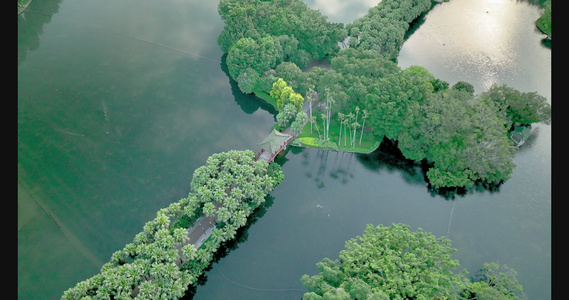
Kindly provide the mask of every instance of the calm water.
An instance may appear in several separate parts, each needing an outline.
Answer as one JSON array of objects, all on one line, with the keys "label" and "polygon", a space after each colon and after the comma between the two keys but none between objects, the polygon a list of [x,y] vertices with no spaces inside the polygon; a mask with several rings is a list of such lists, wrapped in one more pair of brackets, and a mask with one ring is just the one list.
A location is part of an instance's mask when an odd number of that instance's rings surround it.
[{"label": "calm water", "polygon": [[[124,247],[161,208],[188,195],[192,172],[211,154],[232,149],[257,149],[255,145],[268,133],[275,117],[254,98],[241,95],[225,73],[216,39],[223,25],[217,14],[217,1],[166,1],[132,0],[120,1],[34,0],[26,13],[18,18],[18,291],[20,299],[58,299],[64,290],[97,273],[113,252]],[[248,229],[246,240],[211,268],[205,286],[199,286],[194,299],[296,299],[302,297],[300,276],[317,272],[315,264],[324,257],[335,259],[347,240],[362,233],[367,223],[388,225],[397,221],[427,230],[438,236],[449,234],[461,265],[473,273],[485,262],[498,261],[515,268],[529,299],[551,299],[551,126],[539,125],[532,128],[532,137],[516,155],[514,176],[495,192],[478,191],[450,200],[430,193],[419,169],[399,166],[382,155],[361,156],[309,149],[289,151],[283,165],[285,179],[271,194],[275,200],[262,217]],[[533,25],[540,9],[525,2],[454,0],[432,10],[402,48],[399,66],[421,65],[452,85],[461,79],[472,83],[478,93],[495,83],[505,83],[523,91],[536,91],[551,100],[551,50],[542,46]],[[379,1],[306,1],[312,7],[326,13],[333,22],[351,22]],[[449,229],[449,216],[455,204]]]}]

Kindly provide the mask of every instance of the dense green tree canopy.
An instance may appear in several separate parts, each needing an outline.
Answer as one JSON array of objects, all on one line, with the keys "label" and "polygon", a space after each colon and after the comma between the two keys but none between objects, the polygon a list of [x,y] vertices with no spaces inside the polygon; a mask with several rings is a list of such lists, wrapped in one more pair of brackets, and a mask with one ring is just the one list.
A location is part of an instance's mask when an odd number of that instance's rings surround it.
[{"label": "dense green tree canopy", "polygon": [[257,41],[251,38],[243,38],[238,40],[229,50],[226,61],[231,78],[237,78],[248,68],[255,70],[258,74],[262,74],[267,71],[276,67],[282,60],[283,55],[281,46],[279,41],[271,36],[266,36]]},{"label": "dense green tree canopy", "polygon": [[550,124],[551,118],[551,107],[546,98],[534,92],[521,92],[505,85],[498,85],[494,84],[489,90],[481,94],[483,98],[493,100],[498,107],[502,117],[505,119],[508,127],[513,123],[528,125],[532,123],[537,123],[541,122],[546,124]]},{"label": "dense green tree canopy", "polygon": [[544,10],[541,15],[536,22],[536,25],[539,30],[550,37],[551,37],[551,28],[552,24],[551,17],[551,0],[546,0],[544,4]]},{"label": "dense green tree canopy", "polygon": [[[324,101],[323,95],[334,100],[332,111],[326,111],[326,129],[331,121],[336,122],[332,115],[350,115],[357,107],[364,108],[369,114],[366,124],[380,141],[384,137],[398,142],[398,147],[406,157],[417,161],[424,160],[431,166],[426,175],[433,187],[471,186],[478,182],[498,183],[508,179],[514,166],[512,160],[515,150],[508,136],[513,124],[526,125],[538,122],[549,123],[551,109],[545,98],[535,93],[523,93],[504,85],[495,86],[480,95],[475,95],[473,84],[459,80],[450,90],[447,82],[438,79],[423,67],[413,66],[402,70],[392,61],[397,55],[410,22],[431,8],[431,2],[424,0],[408,0],[404,1],[386,0],[369,10],[368,14],[347,26],[351,38],[350,47],[334,53],[330,60],[331,70],[316,68],[305,74],[292,60],[295,55],[306,58],[305,53],[315,53],[305,46],[306,37],[319,35],[305,26],[303,17],[314,13],[294,0],[272,1],[232,1],[219,3],[228,30],[232,22],[238,22],[241,32],[256,33],[258,37],[235,39],[237,43],[230,48],[228,58],[231,76],[238,74],[238,81],[243,92],[251,92],[279,77],[284,78],[291,86],[281,82],[271,90],[271,95],[276,98],[281,112],[295,89],[304,95],[310,88],[317,92],[317,100]],[[293,119],[292,112],[286,117],[282,114],[278,119],[288,126]],[[252,16],[264,16],[272,21],[256,23]],[[324,19],[320,19],[323,32],[330,32]],[[234,14],[244,17],[241,21],[232,20]],[[345,124],[351,128],[362,124],[352,124]],[[279,38],[267,38],[266,33]],[[281,7],[277,14],[274,7]]]},{"label": "dense green tree canopy", "polygon": [[296,110],[294,113],[295,114],[301,110],[304,101],[304,97],[298,93],[297,93],[280,77],[273,85],[270,95],[277,100],[277,109],[282,112],[287,104],[293,104]]},{"label": "dense green tree canopy", "polygon": [[347,25],[350,38],[349,46],[355,48],[375,51],[382,54],[389,59],[395,60],[399,54],[399,51],[403,44],[405,35],[410,23],[422,14],[430,9],[432,4],[431,0],[383,0],[376,6],[371,8],[366,15]]},{"label": "dense green tree canopy", "polygon": [[276,77],[281,78],[295,91],[302,95],[306,95],[307,91],[311,87],[311,83],[307,72],[303,72],[295,63],[286,61],[279,64],[275,69],[276,74],[275,75]]},{"label": "dense green tree canopy", "polygon": [[409,226],[401,224],[393,224],[389,227],[368,225],[362,236],[346,241],[346,249],[341,251],[339,256],[340,260],[333,261],[327,258],[316,264],[321,273],[314,276],[303,275],[301,281],[308,290],[327,299],[325,295],[331,291],[341,290],[349,296],[343,299],[366,299],[374,292],[378,298],[385,295],[390,299],[432,299],[436,297],[443,299],[449,299],[466,287],[462,276],[453,273],[460,263],[451,257],[456,250],[450,246],[450,240],[443,238],[437,238],[431,234],[422,231],[410,232]]},{"label": "dense green tree canopy", "polygon": [[457,250],[452,248],[449,240],[443,237],[438,238],[420,228],[414,232],[410,231],[408,225],[394,224],[388,227],[381,225],[375,226],[368,224],[363,234],[346,242],[344,250],[340,251],[339,260],[324,259],[316,264],[319,273],[313,276],[303,275],[301,281],[308,291],[304,295],[303,300],[310,299],[460,299],[519,299],[522,295],[522,288],[517,281],[515,271],[504,266],[502,268],[496,263],[485,264],[480,279],[472,282],[466,277],[467,271],[457,272],[460,263],[451,256]]},{"label": "dense green tree canopy", "polygon": [[270,35],[277,37],[287,45],[286,52],[289,60],[303,64],[307,63],[308,55],[312,58],[322,58],[337,52],[339,48],[337,44],[345,38],[347,34],[343,24],[326,22],[326,17],[316,10],[312,10],[303,2],[299,0],[276,0],[272,1],[250,0],[220,0],[218,7],[218,11],[225,24],[224,28],[218,39],[218,43],[223,52],[228,52],[231,45],[241,38],[248,37],[255,39]]},{"label": "dense green tree canopy", "polygon": [[[279,165],[254,161],[255,153],[251,151],[230,151],[212,155],[207,160],[206,165],[195,170],[191,183],[191,192],[188,197],[159,210],[155,218],[144,225],[143,231],[136,235],[133,241],[114,253],[98,274],[81,282],[64,292],[61,299],[177,299],[183,296],[189,285],[194,283],[208,265],[222,242],[234,239],[237,229],[245,225],[252,211],[262,203],[270,190],[284,178]],[[202,214],[216,216],[218,220],[217,225],[210,237],[197,250],[188,240],[188,229]]]}]

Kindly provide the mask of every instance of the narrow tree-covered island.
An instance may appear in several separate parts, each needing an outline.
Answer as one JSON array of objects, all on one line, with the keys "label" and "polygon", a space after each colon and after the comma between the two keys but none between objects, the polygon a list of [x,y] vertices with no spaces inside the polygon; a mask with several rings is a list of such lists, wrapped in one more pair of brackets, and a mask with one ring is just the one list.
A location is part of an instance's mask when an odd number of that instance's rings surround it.
[{"label": "narrow tree-covered island", "polygon": [[[254,161],[255,153],[251,151],[230,151],[212,155],[207,160],[207,164],[195,170],[191,184],[191,193],[186,197],[157,212],[156,218],[146,223],[143,231],[136,235],[133,242],[113,254],[109,262],[103,265],[100,273],[78,284],[64,293],[61,299],[177,299],[183,296],[190,285],[196,284],[198,279],[211,263],[215,253],[221,245],[235,238],[238,229],[246,225],[248,219],[256,208],[264,202],[267,195],[284,177],[279,164]],[[204,217],[212,222],[203,225],[211,227],[202,235],[198,235],[196,240],[189,238],[197,224]]]}]

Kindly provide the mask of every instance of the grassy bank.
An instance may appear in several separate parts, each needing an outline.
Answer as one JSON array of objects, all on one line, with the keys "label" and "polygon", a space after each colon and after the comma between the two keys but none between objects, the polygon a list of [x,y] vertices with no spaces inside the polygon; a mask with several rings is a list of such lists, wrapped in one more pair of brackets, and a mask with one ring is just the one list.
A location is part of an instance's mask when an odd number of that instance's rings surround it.
[{"label": "grassy bank", "polygon": [[[317,131],[320,130],[321,135],[323,134],[322,123],[321,122],[313,126],[312,133],[310,123],[308,123],[304,126],[303,131],[290,145],[300,147],[310,147],[330,150],[363,153],[369,153],[375,150],[379,145],[381,141],[377,141],[372,131],[364,129],[364,130],[360,145],[361,127],[356,132],[355,146],[350,146],[350,136],[351,133],[346,130],[345,132],[348,137],[344,136],[344,129],[342,128],[341,142],[339,144],[340,132],[340,126],[339,122],[332,120],[329,133],[330,138],[327,142],[321,139]],[[254,94],[268,103],[277,109],[277,105],[276,100],[267,93],[262,91],[255,91]],[[282,129],[275,123],[273,128],[280,131]]]},{"label": "grassy bank", "polygon": [[254,95],[264,100],[268,103],[271,104],[278,112],[277,105],[277,101],[267,93],[263,91],[259,90],[255,90],[257,91],[254,91]]},{"label": "grassy bank", "polygon": [[[340,123],[332,121],[330,125],[329,132],[330,139],[326,141],[322,139],[323,133],[322,122],[312,126],[312,133],[310,123],[309,123],[304,126],[303,131],[298,137],[298,138],[291,142],[292,146],[309,147],[341,151],[361,153],[369,153],[375,150],[381,142],[376,140],[372,131],[364,129],[363,136],[361,136],[361,128],[356,131],[355,146],[350,146],[350,133],[347,129],[344,135],[344,129],[342,126],[342,136],[340,137]],[[360,146],[360,136],[362,137]],[[318,130],[321,132],[319,136]]]}]

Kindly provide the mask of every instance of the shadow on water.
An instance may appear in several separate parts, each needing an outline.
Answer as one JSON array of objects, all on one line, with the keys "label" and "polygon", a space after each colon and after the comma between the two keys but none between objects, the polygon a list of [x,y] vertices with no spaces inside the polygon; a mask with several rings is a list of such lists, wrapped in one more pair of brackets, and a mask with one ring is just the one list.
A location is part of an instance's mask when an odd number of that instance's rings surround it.
[{"label": "shadow on water", "polygon": [[232,251],[238,249],[239,244],[246,242],[248,238],[248,229],[261,218],[274,203],[274,197],[269,194],[265,198],[265,202],[255,209],[249,217],[247,223],[242,227],[238,229],[234,239],[221,243],[220,248],[216,251],[212,260],[208,266],[198,278],[196,283],[188,287],[185,294],[181,299],[189,300],[194,298],[198,287],[206,284],[207,280],[207,273],[213,268],[213,264],[218,262]]},{"label": "shadow on water", "polygon": [[357,157],[360,162],[368,169],[379,173],[386,171],[390,173],[396,171],[400,171],[406,183],[426,185],[426,176],[424,171],[425,163],[421,163],[405,158],[397,146],[397,142],[394,142],[386,138],[384,138],[377,149],[369,154],[359,154]]},{"label": "shadow on water", "polygon": [[305,177],[314,181],[318,189],[321,189],[325,187],[325,180],[328,176],[334,180],[338,180],[343,184],[348,183],[354,176],[351,170],[356,153],[341,152],[319,149],[312,149],[308,151],[303,151],[303,148],[298,148],[297,153],[301,153],[301,165],[309,169],[304,173]]},{"label": "shadow on water", "polygon": [[59,5],[62,0],[50,1],[33,0],[29,5],[18,17],[18,65],[25,60],[28,51],[39,49],[39,43],[40,37],[43,33],[43,26],[51,22],[52,16],[56,14],[59,10]]},{"label": "shadow on water", "polygon": [[542,39],[541,42],[542,46],[547,47],[545,48],[551,49],[551,39],[550,39],[546,37],[547,38]]},{"label": "shadow on water", "polygon": [[222,71],[226,74],[229,79],[230,84],[232,93],[236,102],[241,108],[244,112],[248,114],[252,114],[258,110],[259,108],[268,112],[276,116],[277,112],[272,105],[268,104],[268,103],[252,94],[244,94],[239,88],[237,82],[230,77],[226,61],[227,53],[224,53],[221,58],[220,66]]},{"label": "shadow on water", "polygon": [[448,200],[453,200],[457,197],[465,197],[468,193],[483,192],[488,192],[493,193],[498,192],[500,187],[503,182],[495,183],[491,183],[477,182],[473,187],[469,188],[460,187],[444,188],[436,188],[431,185],[428,180],[426,174],[429,168],[433,166],[424,160],[420,162],[415,161],[405,158],[397,146],[397,142],[384,138],[380,145],[376,150],[369,154],[357,154],[357,159],[362,165],[368,169],[379,173],[386,171],[390,173],[396,171],[400,172],[404,180],[409,184],[425,186],[432,197],[438,196]]},{"label": "shadow on water", "polygon": [[437,3],[433,1],[429,10],[428,10],[419,16],[410,23],[409,22],[409,27],[405,33],[404,36],[404,40],[407,41],[412,34],[425,22],[425,19],[426,15],[439,3]]}]

